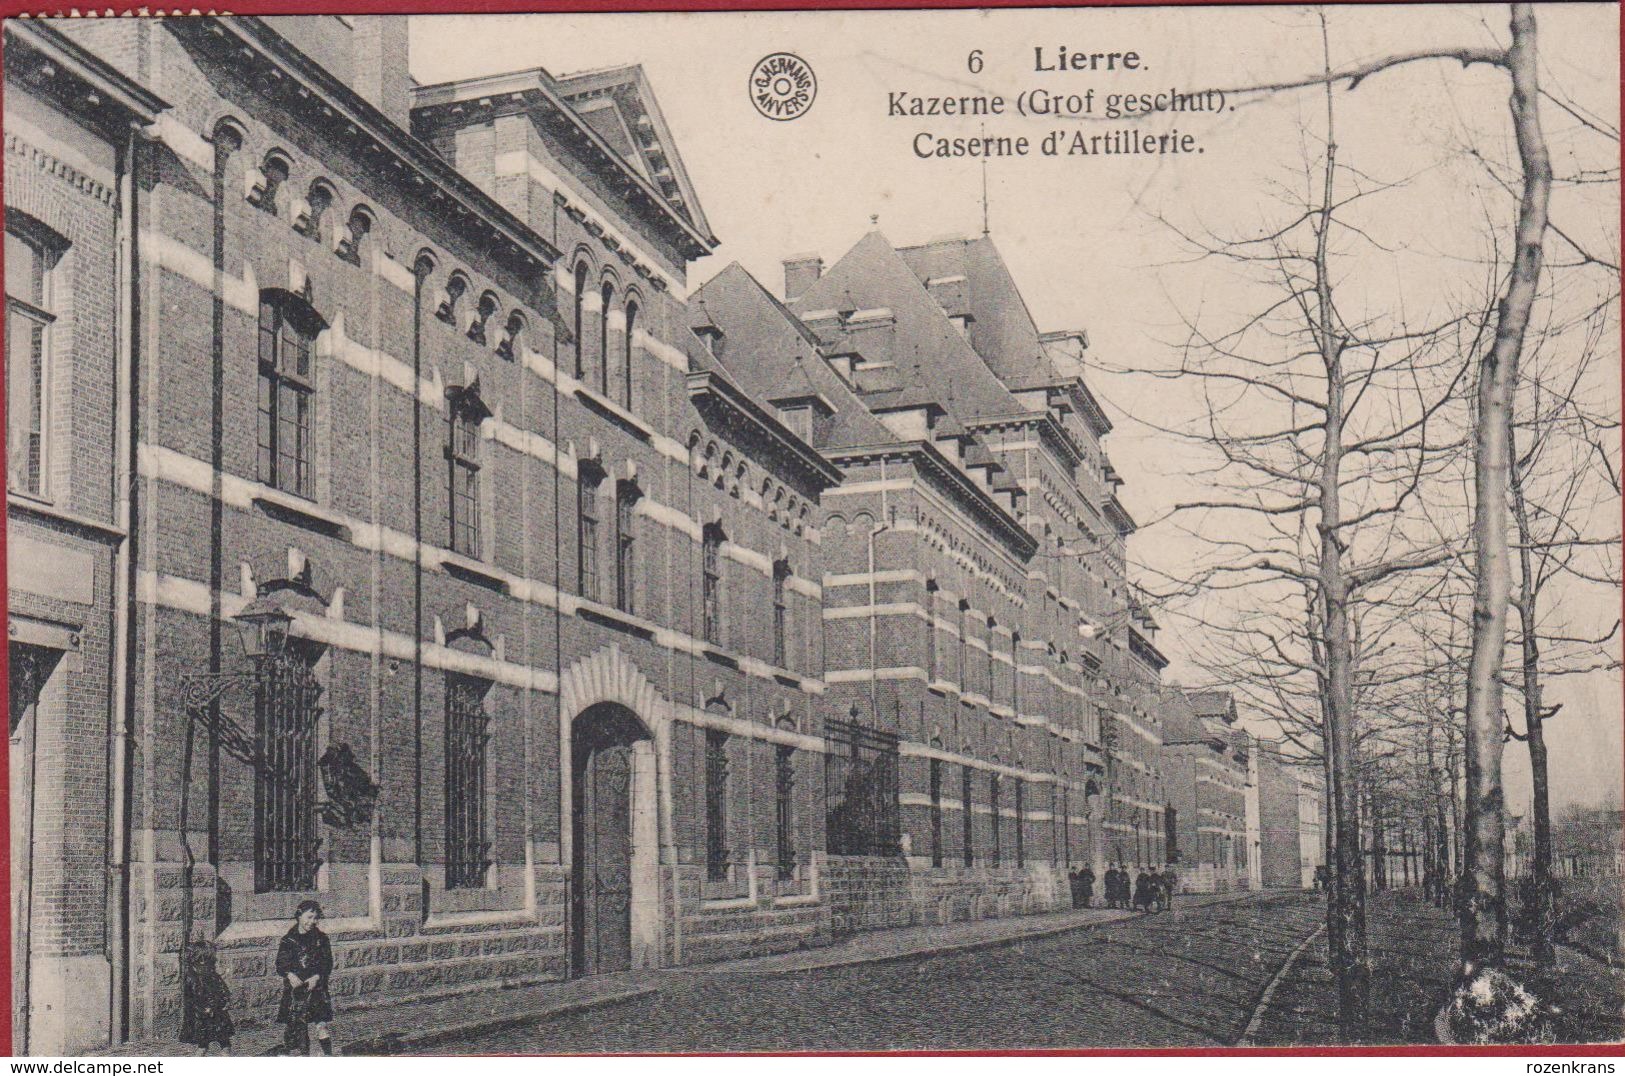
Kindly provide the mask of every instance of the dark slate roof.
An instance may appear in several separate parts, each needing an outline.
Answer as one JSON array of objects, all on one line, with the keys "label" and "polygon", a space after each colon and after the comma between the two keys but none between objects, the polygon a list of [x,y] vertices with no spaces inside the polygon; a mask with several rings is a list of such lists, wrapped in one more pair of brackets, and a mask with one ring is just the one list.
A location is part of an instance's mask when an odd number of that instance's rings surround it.
[{"label": "dark slate roof", "polygon": [[973,238],[953,238],[898,250],[923,285],[934,279],[964,278],[963,283],[939,287],[943,294],[974,318],[970,326],[970,342],[978,354],[1005,383],[1019,389],[1046,384],[1060,380],[1018,286],[990,237],[985,235]]},{"label": "dark slate roof", "polygon": [[880,232],[868,233],[789,306],[798,315],[829,309],[890,309],[895,323],[883,330],[870,328],[866,333],[890,332],[893,362],[898,375],[919,390],[921,396],[933,396],[963,422],[1015,415],[1025,411],[961,335],[909,265]]},{"label": "dark slate roof", "polygon": [[707,320],[724,332],[723,356],[717,357],[702,346],[703,362],[720,366],[745,390],[764,402],[791,394],[817,394],[835,411],[827,423],[815,424],[814,446],[820,449],[895,444],[898,439],[868,409],[819,354],[817,338],[746,270],[734,262],[696,291],[689,306],[691,321],[696,327]]},{"label": "dark slate roof", "polygon": [[1176,688],[1163,693],[1161,711],[1163,720],[1162,739],[1164,744],[1169,745],[1181,743],[1207,743],[1211,738],[1211,733],[1205,728],[1185,693]]},{"label": "dark slate roof", "polygon": [[1228,691],[1209,690],[1187,692],[1192,707],[1201,717],[1209,717],[1228,722],[1234,715],[1234,696]]}]

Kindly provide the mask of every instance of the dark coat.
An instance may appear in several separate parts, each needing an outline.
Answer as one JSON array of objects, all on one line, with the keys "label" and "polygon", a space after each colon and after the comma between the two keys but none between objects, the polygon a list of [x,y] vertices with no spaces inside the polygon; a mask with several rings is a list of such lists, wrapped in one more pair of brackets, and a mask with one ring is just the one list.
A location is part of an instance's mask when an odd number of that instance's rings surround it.
[{"label": "dark coat", "polygon": [[[280,941],[276,962],[276,972],[282,980],[282,993],[277,1020],[281,1023],[300,1022],[326,1023],[334,1017],[328,984],[334,963],[329,939],[317,926],[302,934],[295,924]],[[287,983],[286,975],[291,972],[303,980],[320,975],[318,986],[294,988]]]},{"label": "dark coat", "polygon": [[230,991],[212,959],[195,959],[187,972],[186,989],[189,1003],[184,1007],[180,1041],[205,1048],[213,1042],[228,1047],[236,1030],[229,1012]]}]

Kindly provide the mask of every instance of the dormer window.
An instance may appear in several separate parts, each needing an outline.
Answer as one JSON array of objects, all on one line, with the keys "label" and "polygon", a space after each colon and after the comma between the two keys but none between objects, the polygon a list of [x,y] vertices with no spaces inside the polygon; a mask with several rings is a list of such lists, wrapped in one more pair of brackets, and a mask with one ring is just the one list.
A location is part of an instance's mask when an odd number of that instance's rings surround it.
[{"label": "dormer window", "polygon": [[805,442],[812,443],[812,407],[806,404],[778,407],[778,415],[783,424]]}]

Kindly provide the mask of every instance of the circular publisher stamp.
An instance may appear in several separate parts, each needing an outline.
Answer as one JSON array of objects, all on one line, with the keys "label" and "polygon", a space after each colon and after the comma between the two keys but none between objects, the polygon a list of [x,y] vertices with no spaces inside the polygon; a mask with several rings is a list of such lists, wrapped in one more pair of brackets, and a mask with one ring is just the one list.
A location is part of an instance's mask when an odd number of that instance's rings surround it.
[{"label": "circular publisher stamp", "polygon": [[767,55],[755,65],[750,76],[748,89],[752,103],[760,114],[776,122],[797,119],[809,110],[817,94],[817,79],[805,60],[792,53],[779,52]]}]

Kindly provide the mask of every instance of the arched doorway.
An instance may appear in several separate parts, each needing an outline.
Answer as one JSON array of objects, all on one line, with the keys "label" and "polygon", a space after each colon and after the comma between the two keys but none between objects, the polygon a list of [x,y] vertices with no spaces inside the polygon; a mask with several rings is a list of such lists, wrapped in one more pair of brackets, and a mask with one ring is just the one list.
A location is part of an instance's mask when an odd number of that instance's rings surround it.
[{"label": "arched doorway", "polygon": [[595,975],[658,964],[657,844],[654,745],[647,728],[632,711],[618,704],[602,703],[584,710],[572,723],[572,808],[571,967],[573,975]]}]

